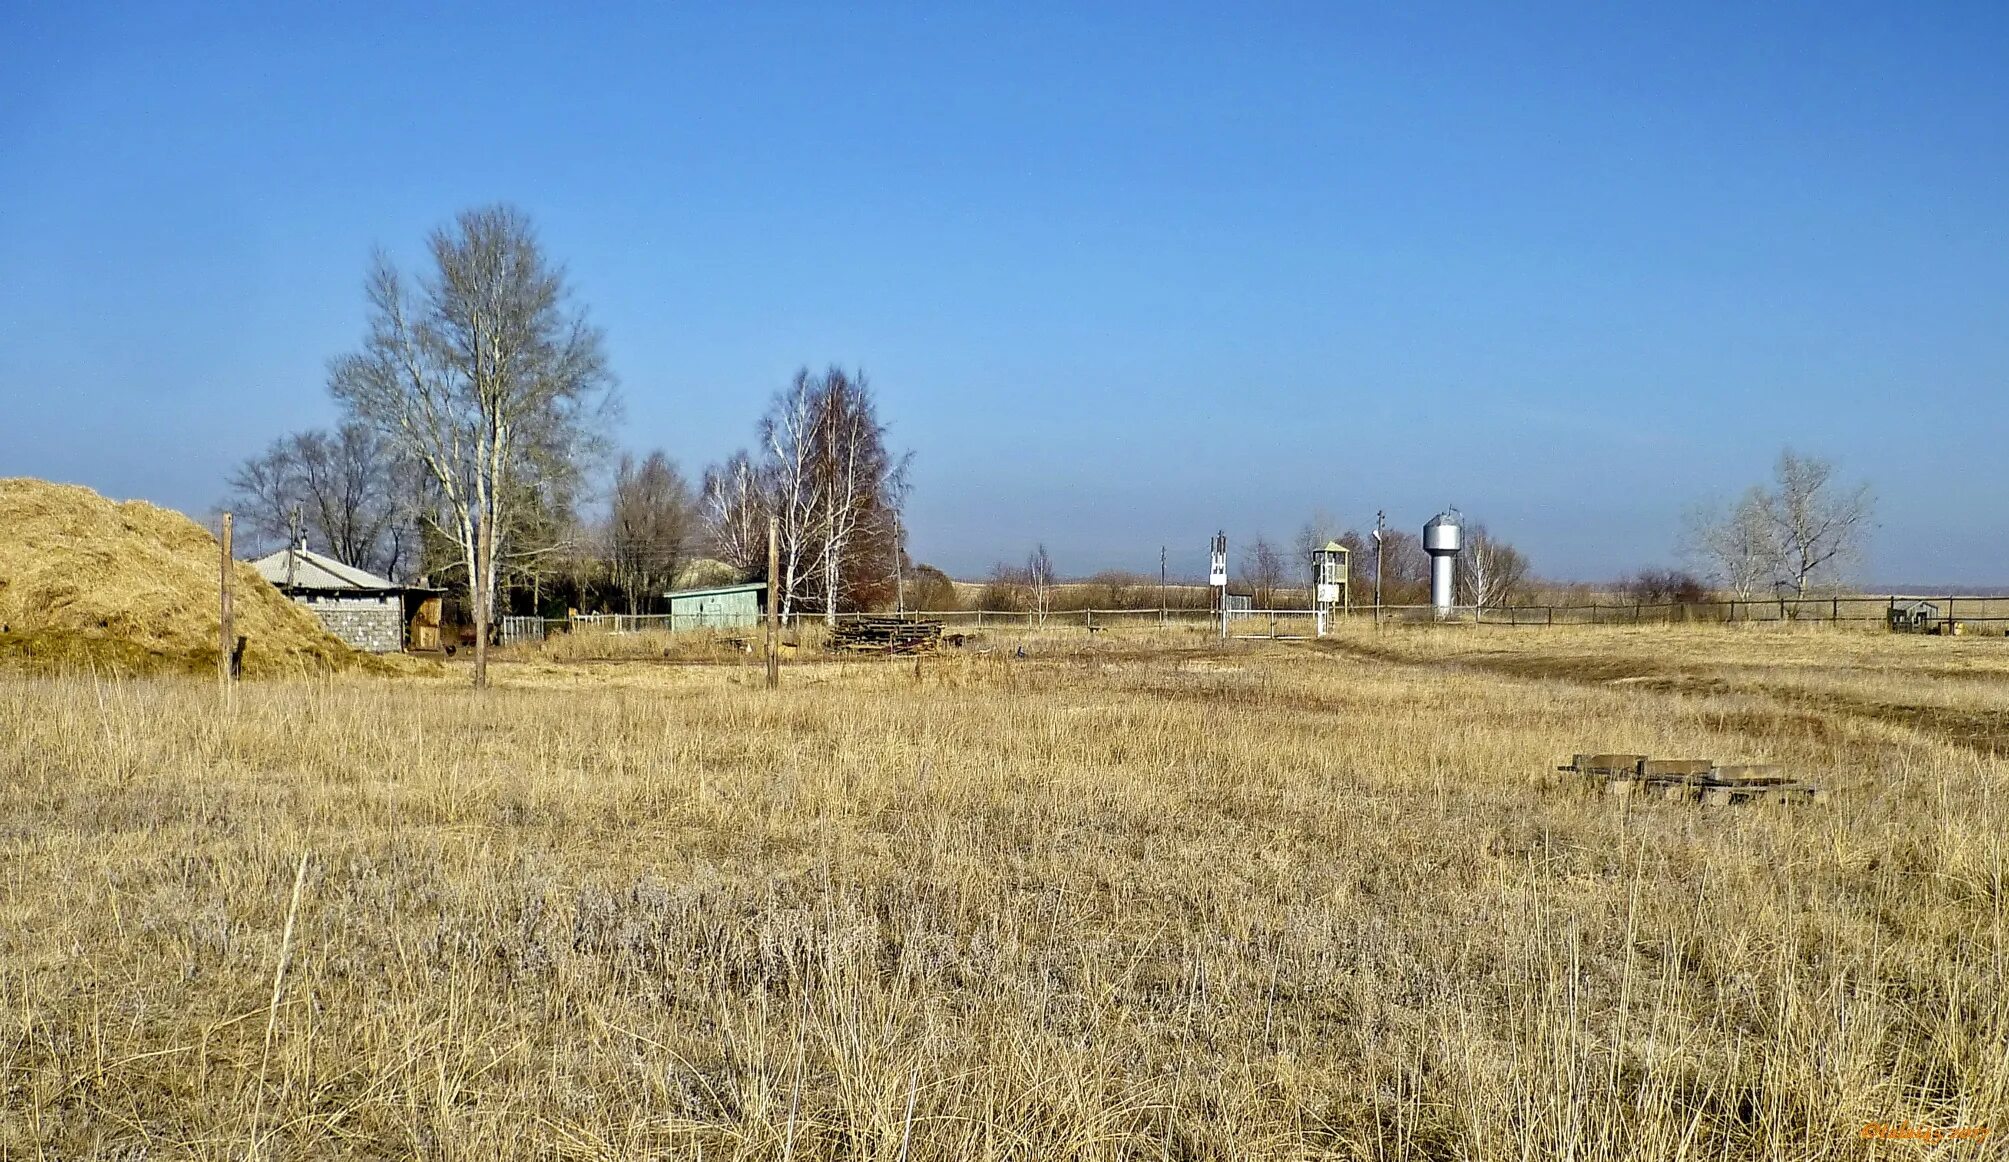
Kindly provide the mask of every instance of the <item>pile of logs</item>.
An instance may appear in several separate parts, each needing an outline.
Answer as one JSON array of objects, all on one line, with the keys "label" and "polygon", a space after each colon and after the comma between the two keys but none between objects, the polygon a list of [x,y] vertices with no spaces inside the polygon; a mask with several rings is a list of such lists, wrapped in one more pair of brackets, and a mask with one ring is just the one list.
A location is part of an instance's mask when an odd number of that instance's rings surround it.
[{"label": "pile of logs", "polygon": [[842,621],[831,630],[825,648],[833,652],[911,654],[933,651],[940,643],[943,627],[940,621],[913,620],[897,617],[876,617],[868,616]]},{"label": "pile of logs", "polygon": [[1723,764],[1704,759],[1657,759],[1637,754],[1578,754],[1559,770],[1585,776],[1612,794],[1648,793],[1673,801],[1698,801],[1709,807],[1752,802],[1824,801],[1826,790],[1785,776],[1771,764]]}]

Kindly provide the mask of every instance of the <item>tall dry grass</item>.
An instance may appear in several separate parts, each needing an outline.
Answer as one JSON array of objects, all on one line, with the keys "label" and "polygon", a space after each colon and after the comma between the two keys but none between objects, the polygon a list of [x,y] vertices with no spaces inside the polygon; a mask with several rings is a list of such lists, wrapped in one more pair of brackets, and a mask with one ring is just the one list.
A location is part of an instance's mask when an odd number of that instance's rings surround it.
[{"label": "tall dry grass", "polygon": [[[1998,1122],[2007,1102],[2002,761],[1902,716],[1838,715],[1817,729],[1758,689],[1671,687],[1543,667],[1589,640],[1552,635],[1286,646],[1076,632],[919,662],[792,666],[779,693],[761,691],[757,667],[519,664],[483,699],[442,678],[249,685],[226,716],[202,683],[0,678],[0,1151],[10,1157],[841,1158],[1844,1158],[1918,1150],[1857,1137],[1867,1122],[1953,1127]],[[1550,770],[1572,750],[1619,749],[1784,762],[1838,791],[1814,809],[1704,809],[1580,794]],[[1647,649],[1674,675],[1771,644],[1691,629]],[[1528,673],[1444,661],[1463,648],[1515,651]],[[1812,669],[1830,643],[1790,639]],[[1898,649],[1895,669],[1934,667]]]}]

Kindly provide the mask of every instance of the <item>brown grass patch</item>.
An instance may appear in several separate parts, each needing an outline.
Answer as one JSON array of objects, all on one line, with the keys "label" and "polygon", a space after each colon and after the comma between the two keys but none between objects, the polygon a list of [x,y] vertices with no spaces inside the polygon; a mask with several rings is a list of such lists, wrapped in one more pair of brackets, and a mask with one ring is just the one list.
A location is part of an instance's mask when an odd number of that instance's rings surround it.
[{"label": "brown grass patch", "polygon": [[[1174,636],[1165,652],[1032,637],[1029,650],[788,667],[780,692],[762,691],[758,667],[532,663],[498,668],[499,689],[480,697],[446,679],[257,683],[224,714],[202,682],[0,679],[0,1155],[30,1157],[275,1157],[885,1159],[1807,1159],[1875,1156],[1863,1124],[1999,1125],[2009,1108],[2003,835],[2009,828],[2009,764],[1884,719],[1844,718],[1816,733],[1739,688],[1689,693],[1385,661],[1268,643],[1209,644]],[[1836,791],[1823,806],[1721,810],[1582,794],[1552,767],[1579,749],[1775,761]],[[1656,643],[1686,665],[1750,654],[1867,697],[1910,685],[1863,681],[1850,645],[1701,636]],[[312,852],[268,1058],[264,1029],[300,853]]]}]

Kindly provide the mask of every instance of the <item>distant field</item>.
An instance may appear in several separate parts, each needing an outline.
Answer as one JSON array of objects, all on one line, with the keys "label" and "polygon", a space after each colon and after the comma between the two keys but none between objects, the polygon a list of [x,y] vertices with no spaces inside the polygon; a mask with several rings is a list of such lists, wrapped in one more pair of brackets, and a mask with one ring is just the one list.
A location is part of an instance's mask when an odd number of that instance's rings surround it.
[{"label": "distant field", "polygon": [[[714,642],[687,658],[504,651],[488,698],[461,688],[462,673],[248,683],[226,713],[210,683],[0,677],[0,1157],[1003,1159],[1917,1157],[1919,1145],[1862,1138],[1868,1123],[2009,1131],[2003,836],[2009,824],[2009,641],[1787,628],[1353,629],[1320,643],[1215,642],[1205,631],[991,631],[970,651],[916,661],[791,664],[771,694],[750,659]],[[1718,809],[1584,794],[1552,769],[1581,749],[1778,762],[1836,792],[1821,806]],[[1933,1156],[1987,1156],[1969,1139]]]}]

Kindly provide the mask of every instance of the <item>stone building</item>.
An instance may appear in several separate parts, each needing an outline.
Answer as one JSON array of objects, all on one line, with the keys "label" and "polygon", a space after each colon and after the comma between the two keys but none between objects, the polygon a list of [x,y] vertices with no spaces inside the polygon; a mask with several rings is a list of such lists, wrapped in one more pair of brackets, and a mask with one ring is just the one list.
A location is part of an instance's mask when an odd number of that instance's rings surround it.
[{"label": "stone building", "polygon": [[415,648],[438,648],[439,590],[408,586],[339,562],[296,544],[253,562],[260,574],[288,597],[308,607],[331,633],[355,649],[377,653],[398,652],[410,644]]}]

